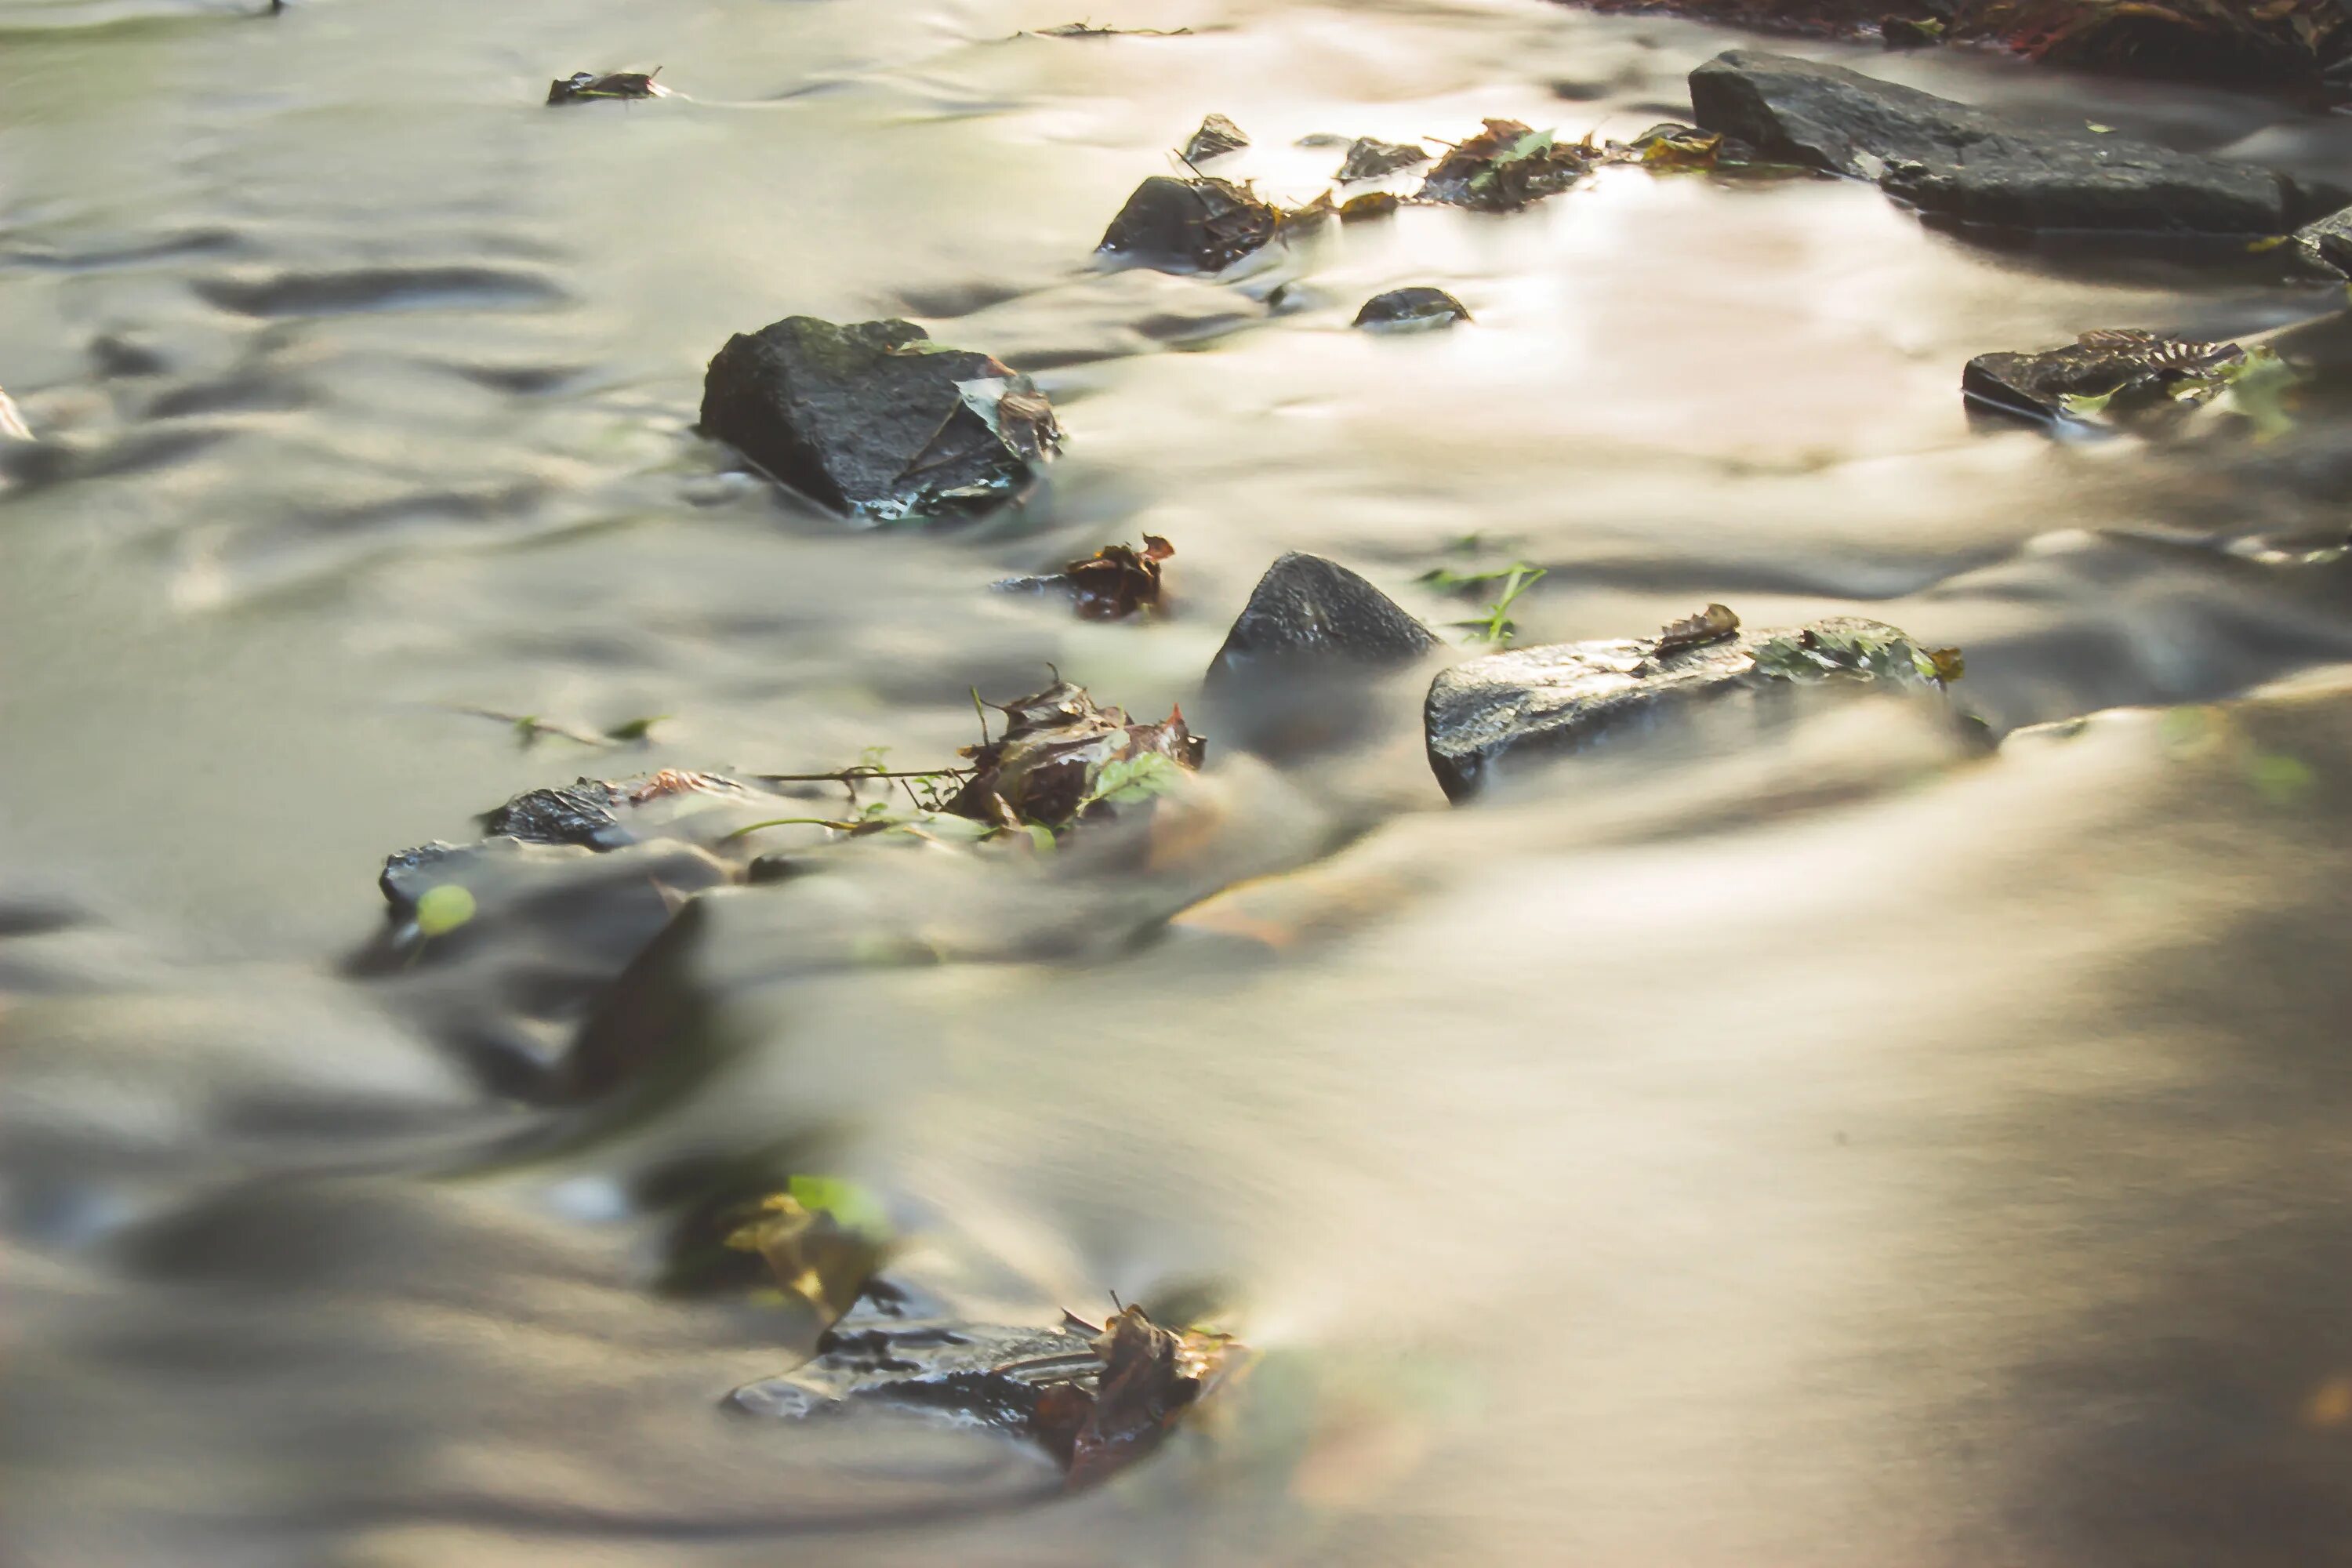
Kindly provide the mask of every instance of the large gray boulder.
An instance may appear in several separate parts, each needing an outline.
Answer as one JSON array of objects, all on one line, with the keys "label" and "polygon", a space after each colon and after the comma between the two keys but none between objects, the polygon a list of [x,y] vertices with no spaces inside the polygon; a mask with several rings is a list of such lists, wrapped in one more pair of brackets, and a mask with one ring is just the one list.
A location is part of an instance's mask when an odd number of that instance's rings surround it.
[{"label": "large gray boulder", "polygon": [[1766,51],[1733,50],[1698,67],[1689,78],[1695,116],[1701,127],[1752,143],[1764,156],[1870,181],[1927,214],[1958,224],[2006,230],[2142,232],[2218,237],[2256,237],[2287,233],[2315,205],[2283,174],[2249,164],[2179,153],[2125,136],[2017,127],[1982,110],[1832,66]]},{"label": "large gray boulder", "polygon": [[1801,627],[1750,632],[1679,647],[1665,638],[1610,639],[1516,649],[1467,661],[1440,672],[1429,689],[1424,711],[1427,751],[1433,772],[1450,799],[1464,800],[1492,783],[1505,763],[1547,761],[1584,750],[1601,740],[1654,728],[1687,715],[1695,706],[1782,686],[1836,680],[1935,691],[1958,668],[1956,652],[1921,649],[1895,627],[1857,617],[1832,617]]},{"label": "large gray boulder", "polygon": [[920,326],[898,319],[846,325],[793,316],[729,342],[709,363],[701,412],[704,433],[726,441],[773,477],[827,506],[887,520],[950,512],[985,504],[1019,489],[1059,441],[1059,432],[1048,403],[1027,380],[988,354],[935,344]]}]

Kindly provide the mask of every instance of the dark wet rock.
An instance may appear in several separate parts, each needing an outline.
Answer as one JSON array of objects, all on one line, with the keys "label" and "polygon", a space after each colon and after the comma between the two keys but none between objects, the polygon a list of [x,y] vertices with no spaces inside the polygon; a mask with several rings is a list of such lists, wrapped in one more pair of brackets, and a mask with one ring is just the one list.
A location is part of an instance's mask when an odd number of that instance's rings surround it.
[{"label": "dark wet rock", "polygon": [[1264,247],[1277,237],[1283,215],[1243,185],[1214,178],[1182,179],[1155,175],[1139,184],[1104,234],[1097,252],[1171,272],[1215,272]]},{"label": "dark wet rock", "polygon": [[1225,155],[1250,145],[1250,139],[1229,118],[1217,112],[1206,116],[1181,150],[1181,157],[1189,163],[1199,164]]},{"label": "dark wet rock", "polygon": [[2297,265],[2315,275],[2334,278],[2352,278],[2352,206],[2315,220],[2294,232],[2289,245]]},{"label": "dark wet rock", "polygon": [[1412,662],[1437,645],[1436,636],[1365,579],[1339,564],[1312,554],[1289,552],[1277,559],[1260,580],[1210,667],[1205,679],[1210,690],[1250,685],[1265,674],[1384,667]]},{"label": "dark wet rock", "polygon": [[1656,638],[1610,639],[1517,649],[1470,660],[1438,673],[1428,692],[1423,715],[1429,761],[1449,799],[1463,800],[1491,784],[1506,763],[1549,760],[1583,751],[1601,740],[1654,728],[1685,716],[1699,704],[1788,685],[1833,680],[1877,683],[1904,689],[1939,690],[1947,673],[1957,673],[1957,655],[1921,649],[1896,628],[1857,617],[1833,617],[1802,627],[1752,632],[1674,647]]},{"label": "dark wet rock", "polygon": [[1412,286],[1387,291],[1367,300],[1351,323],[1358,328],[1404,330],[1451,326],[1454,321],[1472,320],[1465,307],[1447,292],[1431,286]]},{"label": "dark wet rock", "polygon": [[1401,199],[1393,193],[1382,191],[1363,194],[1350,198],[1340,205],[1338,216],[1343,224],[1359,222],[1390,216],[1396,212],[1401,205]]},{"label": "dark wet rock", "polygon": [[1006,496],[1025,484],[1060,439],[1052,409],[1027,379],[985,353],[935,345],[922,328],[900,320],[844,325],[793,316],[751,334],[737,334],[713,358],[707,373],[701,415],[703,431],[730,444],[777,479],[828,505],[887,519],[952,512]]},{"label": "dark wet rock", "polygon": [[2244,353],[2235,343],[2191,342],[2132,330],[2086,331],[2076,343],[2041,353],[1995,353],[1974,357],[1964,369],[1961,391],[1971,402],[2024,417],[2054,420],[2084,411],[2086,403],[2116,409],[2165,396],[2176,383],[2243,359]]},{"label": "dark wet rock", "polygon": [[835,1415],[857,1407],[907,1410],[946,1415],[1024,1435],[1035,1420],[1042,1392],[1097,1365],[1089,1337],[1068,1327],[1019,1328],[943,1321],[887,1322],[863,1319],[836,1326],[823,1338],[817,1356],[787,1374],[739,1387],[730,1397],[730,1405],[750,1414],[794,1419]]},{"label": "dark wet rock", "polygon": [[2246,237],[2283,234],[2301,219],[2304,198],[2288,177],[2256,166],[2179,153],[2120,135],[2014,128],[1985,110],[1832,66],[1763,51],[1733,50],[1698,67],[1689,78],[1696,119],[1702,127],[1752,143],[1762,155],[1869,181],[1928,215],[1958,224],[2013,231],[2098,231]]},{"label": "dark wet rock", "polygon": [[1338,182],[1344,184],[1378,178],[1427,161],[1430,155],[1419,144],[1393,143],[1361,136],[1350,144],[1344,162],[1334,176]]}]

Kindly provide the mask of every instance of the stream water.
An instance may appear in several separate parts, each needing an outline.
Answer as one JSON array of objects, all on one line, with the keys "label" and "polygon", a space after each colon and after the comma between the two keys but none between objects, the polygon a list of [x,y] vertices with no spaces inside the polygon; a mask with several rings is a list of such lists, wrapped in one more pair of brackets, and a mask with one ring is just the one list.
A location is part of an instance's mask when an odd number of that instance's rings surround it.
[{"label": "stream water", "polygon": [[[2078,442],[1970,420],[1956,391],[1967,358],[2118,325],[2241,335],[2327,315],[2342,291],[2150,257],[1996,251],[1926,229],[1868,186],[1615,171],[1517,216],[1410,208],[1282,259],[1289,287],[1097,270],[1088,252],[1124,195],[1214,110],[1255,138],[1221,172],[1303,201],[1339,162],[1308,134],[1464,137],[1489,114],[1622,137],[1688,110],[1684,77],[1733,35],[1524,0],[1134,0],[1092,19],[1190,34],[1079,40],[1013,35],[1074,18],[1037,0],[301,0],[274,18],[226,0],[0,2],[0,378],[41,441],[0,451],[1,1558],[13,1564],[1060,1563],[2317,1564],[2352,1541],[2352,1098],[2342,925],[2352,901],[2352,569],[2341,561],[2352,416],[2317,389],[2284,436]],[[2007,741],[1978,756],[1897,706],[1843,708],[1771,734],[1624,749],[1476,805],[1449,809],[1421,756],[1419,671],[1301,755],[1254,756],[1208,732],[1210,821],[1189,839],[1062,878],[930,873],[925,858],[697,899],[671,1009],[631,1028],[629,1093],[565,1100],[530,1087],[583,1005],[569,962],[658,927],[485,922],[462,963],[383,963],[380,862],[530,786],[661,767],[791,772],[944,758],[973,737],[970,688],[1006,700],[1061,672],[1141,714],[1186,701],[1254,580],[1286,549],[1343,560],[1434,623],[1475,608],[1414,582],[1432,566],[1529,560],[1549,573],[1513,610],[1524,642],[1637,635],[1718,599],[1756,626],[1859,612],[1967,651],[1966,701]],[[782,1424],[722,1405],[807,1350],[789,1310],[753,1289],[677,1289],[676,1240],[698,1204],[805,1169],[864,1183],[909,1239],[902,1272],[965,1315],[1023,1323],[1120,1298],[1213,1313],[1261,1352],[1254,1371],[1146,1464],[1078,1496],[1019,1444],[901,1420]],[[908,317],[1037,375],[1070,436],[1038,503],[967,528],[857,530],[782,496],[694,433],[702,365],[728,335],[791,314]],[[1996,59],[1807,48],[1959,98],[2322,174],[2346,166],[2352,124],[2219,92],[2042,73]],[[1106,626],[988,584],[1148,531],[1175,542],[1164,616]],[[1452,289],[1475,322],[1407,339],[1347,329],[1365,296],[1412,282]],[[551,76],[658,65],[674,98],[547,109]],[[646,745],[591,751],[467,710],[603,729],[660,714]]]}]

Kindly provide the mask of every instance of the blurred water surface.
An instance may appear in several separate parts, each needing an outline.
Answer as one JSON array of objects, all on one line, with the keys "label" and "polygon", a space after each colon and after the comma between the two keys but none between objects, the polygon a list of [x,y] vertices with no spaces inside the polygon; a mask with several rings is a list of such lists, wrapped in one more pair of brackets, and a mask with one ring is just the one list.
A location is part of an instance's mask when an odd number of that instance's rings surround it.
[{"label": "blurred water surface", "polygon": [[[2352,579],[2339,560],[2352,424],[2320,394],[2286,437],[2069,443],[1969,423],[1955,390],[1966,358],[2121,324],[2241,334],[2325,315],[2341,294],[2146,257],[2003,253],[1927,231],[1866,187],[1610,174],[1520,216],[1407,209],[1233,282],[1094,270],[1087,253],[1118,203],[1212,110],[1255,139],[1219,170],[1302,201],[1339,161],[1307,134],[1463,137],[1486,114],[1622,137],[1688,109],[1682,79],[1728,35],[1519,0],[1139,0],[1093,18],[1191,34],[1079,41],[1014,35],[1073,18],[1034,0],[312,1],[271,19],[218,0],[12,0],[0,16],[0,376],[37,433],[0,493],[0,1087],[7,1561],[27,1564],[1034,1563],[2314,1564],[2352,1555],[2352,1065],[2345,1059]],[[1007,699],[1059,669],[1140,713],[1183,700],[1265,564],[1289,548],[1345,560],[1433,621],[1469,612],[1413,580],[1430,566],[1527,559],[1550,574],[1514,611],[1527,641],[1639,634],[1717,598],[1757,625],[1864,612],[1968,652],[1965,701],[2008,741],[1985,756],[1893,704],[1622,752],[1450,811],[1420,757],[1418,671],[1312,755],[1252,757],[1211,730],[1208,819],[1191,838],[1046,879],[897,860],[697,899],[630,1033],[630,1093],[564,1103],[519,1087],[580,977],[669,918],[652,890],[608,925],[488,921],[460,963],[376,964],[379,861],[536,784],[661,766],[794,771],[941,756],[972,738],[968,687]],[[917,1241],[903,1270],[963,1312],[1032,1321],[1108,1297],[1208,1305],[1265,1353],[1223,1410],[1112,1486],[1071,1499],[1019,1447],[899,1422],[789,1428],[722,1410],[728,1389],[789,1367],[805,1342],[772,1300],[664,1288],[670,1239],[705,1197],[812,1167],[866,1182]],[[855,531],[742,475],[693,432],[702,364],[728,334],[789,314],[908,317],[1037,374],[1071,434],[1038,505],[964,529]],[[2352,127],[2230,96],[1907,55],[1865,68],[2014,110],[2324,171],[2344,165]],[[1107,627],[986,585],[1148,530],[1176,541],[1166,616]],[[1409,282],[1451,289],[1476,324],[1408,340],[1346,330],[1363,297]],[[547,110],[551,76],[659,64],[672,99]],[[643,749],[531,746],[471,708],[601,728],[664,714]]]}]

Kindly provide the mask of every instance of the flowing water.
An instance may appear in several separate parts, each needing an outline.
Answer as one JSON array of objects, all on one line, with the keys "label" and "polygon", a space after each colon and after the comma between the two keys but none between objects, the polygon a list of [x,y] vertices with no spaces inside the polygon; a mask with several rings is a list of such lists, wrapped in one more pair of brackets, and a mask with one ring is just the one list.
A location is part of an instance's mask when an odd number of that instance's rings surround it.
[{"label": "flowing water", "polygon": [[[2317,390],[2285,436],[2076,442],[1970,421],[1956,392],[1964,360],[2116,325],[2245,334],[2326,315],[2341,292],[2147,256],[1996,251],[1926,229],[1866,186],[1609,173],[1512,216],[1422,208],[1339,230],[1239,281],[1096,270],[1087,253],[1125,194],[1213,110],[1255,139],[1223,172],[1304,200],[1339,161],[1307,134],[1464,137],[1487,114],[1622,137],[1688,110],[1682,79],[1731,36],[1517,0],[1139,0],[1093,18],[1190,34],[1072,41],[1013,34],[1073,19],[1038,0],[312,0],[269,18],[228,0],[6,0],[0,31],[0,376],[42,442],[0,455],[0,1176],[7,1277],[0,1559],[29,1564],[1060,1563],[2316,1564],[2352,1552],[2352,1084],[2342,952],[2352,855],[2352,570],[2337,560],[2352,423]],[[373,881],[381,860],[532,785],[667,767],[794,772],[944,758],[1049,665],[1139,713],[1181,700],[1212,739],[1204,811],[1186,832],[1046,871],[879,848],[834,874],[697,897],[621,998],[604,1092],[558,1095],[545,1068],[682,892],[640,861],[635,903],[575,889],[478,922],[452,957],[393,941]],[[1419,754],[1419,670],[1303,744],[1250,755],[1197,703],[1197,679],[1258,573],[1292,548],[1347,561],[1434,622],[1474,608],[1414,583],[1431,566],[1538,562],[1550,574],[1515,608],[1524,641],[1640,634],[1718,598],[1756,626],[1863,612],[1968,652],[1961,696],[2006,742],[1977,755],[1898,705],[1843,707],[1770,732],[1629,749],[1450,810]],[[903,1421],[768,1422],[722,1404],[806,1352],[806,1327],[770,1294],[675,1278],[696,1214],[803,1170],[865,1183],[909,1239],[901,1275],[970,1317],[1034,1322],[1121,1298],[1216,1316],[1261,1360],[1150,1461],[1080,1495],[1019,1444]],[[908,317],[1037,374],[1071,435],[1034,504],[965,528],[856,530],[781,496],[694,434],[702,364],[729,334],[790,314]],[[1866,56],[1865,68],[2013,110],[2322,172],[2344,166],[2352,125],[2221,93],[2042,74],[1989,58]],[[1164,616],[1106,626],[988,584],[1148,531],[1175,541]],[[1475,323],[1402,340],[1347,330],[1363,297],[1407,282],[1450,288]],[[546,109],[550,77],[659,63],[675,98]],[[662,714],[644,747],[535,743],[473,709],[600,729]]]}]

